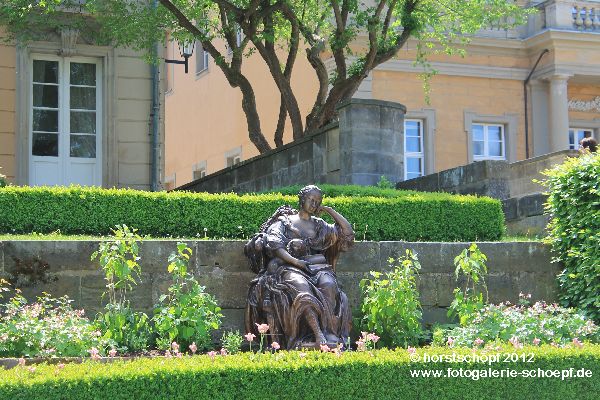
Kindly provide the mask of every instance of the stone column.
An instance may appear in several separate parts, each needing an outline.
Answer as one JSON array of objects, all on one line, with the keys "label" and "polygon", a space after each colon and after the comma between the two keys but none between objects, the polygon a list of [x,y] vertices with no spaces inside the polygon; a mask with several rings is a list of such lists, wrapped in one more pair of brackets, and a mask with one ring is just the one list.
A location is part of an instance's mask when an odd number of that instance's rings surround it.
[{"label": "stone column", "polygon": [[338,106],[339,120],[339,136],[340,184],[375,185],[383,175],[393,183],[403,180],[404,142],[404,116],[406,112],[406,107],[398,103],[378,100],[354,98]]},{"label": "stone column", "polygon": [[529,156],[538,156],[550,153],[550,149],[549,136],[550,132],[549,127],[549,109],[548,104],[549,98],[548,94],[549,86],[548,82],[543,80],[532,80],[530,83],[531,102],[530,117],[531,122],[529,131],[532,141],[530,141],[533,145]]},{"label": "stone column", "polygon": [[550,80],[550,93],[549,100],[550,122],[550,152],[554,152],[568,149],[569,145],[568,134],[569,125],[568,110],[567,83],[570,76],[567,75],[555,75]]}]

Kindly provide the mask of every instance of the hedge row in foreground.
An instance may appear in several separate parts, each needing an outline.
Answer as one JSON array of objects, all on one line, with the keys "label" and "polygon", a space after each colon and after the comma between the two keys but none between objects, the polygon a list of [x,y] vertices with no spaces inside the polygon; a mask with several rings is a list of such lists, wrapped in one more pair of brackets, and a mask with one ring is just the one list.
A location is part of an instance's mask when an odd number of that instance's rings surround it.
[{"label": "hedge row in foreground", "polygon": [[[365,196],[391,198],[404,197],[411,197],[419,192],[408,190],[400,190],[389,188],[381,188],[374,186],[346,185],[322,184],[316,184],[330,197],[338,197],[342,196],[353,197],[367,197]],[[263,192],[266,193],[279,193],[285,195],[296,195],[303,186],[304,185],[292,185]]]},{"label": "hedge row in foreground", "polygon": [[[297,205],[297,196],[284,196],[279,194],[248,195],[192,193],[187,192],[157,193],[132,190],[71,187],[67,188],[51,188],[7,187],[0,189],[0,233],[48,233],[58,231],[64,234],[83,234],[100,235],[109,234],[116,224],[124,224],[138,229],[141,234],[185,237],[200,236],[234,238],[244,238],[258,231],[259,227],[281,204]],[[381,240],[469,241],[478,240],[497,240],[503,235],[504,219],[500,203],[494,199],[436,193],[413,193],[408,196],[396,198],[346,197],[325,198],[324,204],[332,206],[354,224],[358,239]]]},{"label": "hedge row in foreground", "polygon": [[[61,368],[55,365],[41,365],[34,368],[26,366],[0,372],[0,398],[13,400],[80,399],[267,399],[395,399],[545,399],[597,399],[600,392],[600,346],[588,345],[582,349],[558,349],[545,346],[540,348],[529,347],[522,350],[487,351],[487,361],[491,355],[499,354],[498,362],[451,362],[452,358],[458,360],[460,356],[485,356],[482,352],[474,353],[469,349],[427,348],[418,349],[416,354],[421,361],[412,361],[407,350],[344,353],[339,357],[331,353],[296,352],[260,355],[246,353],[230,356],[216,356],[213,361],[207,355],[166,359],[145,359],[127,362],[70,364]],[[432,357],[449,357],[444,361],[431,361]],[[430,362],[424,361],[426,354]]]}]

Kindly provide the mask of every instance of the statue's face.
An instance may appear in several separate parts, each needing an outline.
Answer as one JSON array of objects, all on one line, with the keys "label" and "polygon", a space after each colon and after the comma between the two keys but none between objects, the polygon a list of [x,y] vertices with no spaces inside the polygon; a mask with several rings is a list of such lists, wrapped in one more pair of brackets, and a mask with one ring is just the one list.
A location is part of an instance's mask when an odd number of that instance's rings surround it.
[{"label": "statue's face", "polygon": [[314,190],[309,192],[305,196],[301,205],[302,209],[312,215],[316,213],[320,206],[322,201],[322,194],[318,191]]}]

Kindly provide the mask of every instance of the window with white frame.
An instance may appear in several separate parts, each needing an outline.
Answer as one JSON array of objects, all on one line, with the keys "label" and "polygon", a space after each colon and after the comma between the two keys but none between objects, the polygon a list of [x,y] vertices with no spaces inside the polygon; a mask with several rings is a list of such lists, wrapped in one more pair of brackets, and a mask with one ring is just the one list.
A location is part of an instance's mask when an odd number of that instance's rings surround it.
[{"label": "window with white frame", "polygon": [[208,52],[204,50],[200,42],[198,40],[196,43],[196,74],[198,74],[208,69],[209,56]]},{"label": "window with white frame", "polygon": [[582,139],[586,137],[593,137],[593,130],[589,129],[571,128],[569,130],[569,149],[575,150],[579,149],[579,144]]},{"label": "window with white frame", "polygon": [[[241,45],[243,38],[243,34],[240,28],[239,27],[236,31],[235,40],[236,38],[236,47],[238,47]],[[230,56],[233,52],[233,49],[231,48],[227,45],[228,56],[229,54]]]},{"label": "window with white frame", "polygon": [[404,124],[404,179],[406,180],[416,178],[424,175],[423,121],[419,119],[405,119]]},{"label": "window with white frame", "polygon": [[204,160],[193,165],[192,171],[193,173],[193,179],[195,180],[203,178],[206,176],[206,160]]},{"label": "window with white frame", "polygon": [[504,126],[500,124],[495,124],[473,123],[472,128],[473,160],[502,160],[506,159],[505,150],[505,143]]},{"label": "window with white frame", "polygon": [[241,161],[241,159],[239,155],[234,155],[236,156],[231,156],[226,158],[226,166],[229,167],[240,163]]}]

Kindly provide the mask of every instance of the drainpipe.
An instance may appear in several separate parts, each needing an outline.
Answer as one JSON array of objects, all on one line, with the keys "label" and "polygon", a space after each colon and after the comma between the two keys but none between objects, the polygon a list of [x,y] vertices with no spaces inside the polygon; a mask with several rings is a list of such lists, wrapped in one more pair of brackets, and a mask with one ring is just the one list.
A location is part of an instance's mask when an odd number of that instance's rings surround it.
[{"label": "drainpipe", "polygon": [[[159,67],[159,64],[152,64],[151,69],[152,81],[152,100],[151,123],[152,127],[151,148],[151,191],[159,191],[159,155],[160,151],[159,136],[160,110]],[[158,48],[159,44],[157,43],[153,51],[153,58],[156,59],[159,50]],[[157,1],[154,0],[152,4],[153,9],[157,7]]]},{"label": "drainpipe", "polygon": [[529,157],[529,144],[528,109],[528,99],[527,84],[529,83],[530,79],[537,67],[541,59],[545,54],[549,52],[549,49],[544,49],[538,58],[535,64],[524,82],[523,86],[524,100],[524,105],[525,127],[525,137],[526,159],[530,158]]}]

